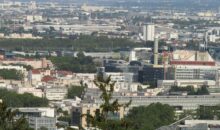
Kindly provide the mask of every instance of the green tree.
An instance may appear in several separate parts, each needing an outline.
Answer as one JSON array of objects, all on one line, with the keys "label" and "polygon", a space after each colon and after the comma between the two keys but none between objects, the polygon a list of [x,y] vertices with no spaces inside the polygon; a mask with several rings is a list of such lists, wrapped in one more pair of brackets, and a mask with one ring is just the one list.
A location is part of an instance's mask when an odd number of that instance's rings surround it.
[{"label": "green tree", "polygon": [[24,67],[27,71],[32,70],[34,68],[30,65],[20,64],[9,64],[15,66],[20,66]]},{"label": "green tree", "polygon": [[78,56],[79,57],[70,57],[66,56],[62,57],[51,57],[49,58],[55,65],[58,70],[62,70],[75,72],[80,73],[78,72],[83,73],[92,73],[96,72],[96,66],[94,62],[93,61],[92,57],[86,56],[85,57],[83,53],[79,53]]},{"label": "green tree", "polygon": [[119,112],[120,108],[124,108],[124,109],[130,105],[131,101],[128,101],[130,102],[124,104],[120,104],[118,101],[118,99],[114,100],[112,99],[112,95],[114,91],[115,82],[112,82],[110,76],[106,78],[102,77],[103,76],[98,76],[94,82],[96,86],[100,89],[102,93],[101,93],[100,97],[103,102],[100,106],[100,110],[96,110],[95,113],[95,115],[93,116],[89,114],[88,114],[82,116],[86,116],[87,122],[89,126],[90,123],[93,127],[104,130],[119,130],[128,129],[130,124],[126,121],[123,119],[116,119],[112,118],[112,115]]},{"label": "green tree", "polygon": [[202,86],[196,90],[195,90],[193,86],[181,87],[175,86],[171,86],[170,92],[187,92],[188,95],[209,95],[208,86],[206,85],[204,85]]},{"label": "green tree", "polygon": [[23,73],[20,71],[18,71],[14,69],[9,69],[11,70],[5,69],[1,69],[0,72],[0,76],[4,79],[20,80],[22,80],[24,77]]},{"label": "green tree", "polygon": [[47,128],[42,126],[43,127],[41,127],[37,130],[49,130]]},{"label": "green tree", "polygon": [[104,52],[112,50],[112,46],[113,46],[115,51],[116,51],[122,48],[127,48],[142,47],[146,45],[142,44],[135,44],[135,42],[133,42],[127,39],[117,38],[110,38],[106,37],[84,36],[83,35],[78,37],[78,38],[74,40],[70,39],[56,39],[52,38],[44,39],[2,39],[0,40],[0,44],[1,48],[9,49],[12,50],[16,48],[24,47],[24,51],[27,50],[27,51],[34,50],[32,51],[43,50],[58,50],[63,49],[68,50],[72,50],[72,46],[75,52],[76,51],[90,51],[88,52],[95,51]]},{"label": "green tree", "polygon": [[216,106],[200,106],[196,111],[196,115],[198,119],[211,120],[215,118],[216,118],[220,119],[220,106],[218,105]]},{"label": "green tree", "polygon": [[61,116],[57,118],[59,119],[56,120],[67,122],[70,124],[71,122],[71,116],[69,115],[65,116]]},{"label": "green tree", "polygon": [[71,115],[67,113],[69,112],[67,111],[63,111],[62,108],[57,108],[56,111],[57,109],[57,114],[60,115],[62,115],[57,118],[60,122],[61,121],[68,122],[70,125],[71,121]]},{"label": "green tree", "polygon": [[48,106],[48,100],[44,98],[42,98],[36,97],[31,94],[27,93],[21,94],[17,94],[16,92],[7,90],[5,89],[0,89],[0,99],[4,100],[5,103],[10,107],[44,107]]},{"label": "green tree", "polygon": [[69,99],[76,97],[74,96],[81,97],[82,94],[85,88],[84,86],[71,86],[68,88],[67,97]]},{"label": "green tree", "polygon": [[129,121],[133,122],[133,126],[132,129],[143,130],[155,130],[155,129],[165,125],[168,125],[174,122],[175,113],[174,112],[174,108],[171,107],[171,106],[164,104],[166,105],[159,103],[154,103],[147,106],[145,106],[135,107],[129,111],[128,115],[127,115],[126,119],[131,120]]},{"label": "green tree", "polygon": [[207,85],[203,85],[203,86],[200,87],[202,88],[198,88],[197,93],[197,95],[209,95],[208,86]]},{"label": "green tree", "polygon": [[28,123],[24,117],[21,117],[17,119],[14,117],[16,117],[16,113],[18,112],[17,110],[13,110],[7,107],[7,105],[3,102],[1,102],[0,105],[0,130],[30,130],[29,125],[28,127]]},{"label": "green tree", "polygon": [[184,110],[183,113],[180,114],[178,118],[179,119],[186,118],[184,117],[190,116],[194,118],[196,115],[196,111],[192,110]]}]

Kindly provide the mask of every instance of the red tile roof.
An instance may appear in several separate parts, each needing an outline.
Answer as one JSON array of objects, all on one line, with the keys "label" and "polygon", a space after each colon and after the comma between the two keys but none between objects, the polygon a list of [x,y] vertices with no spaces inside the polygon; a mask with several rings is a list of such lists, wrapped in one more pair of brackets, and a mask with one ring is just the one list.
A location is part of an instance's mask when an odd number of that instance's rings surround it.
[{"label": "red tile roof", "polygon": [[36,70],[32,70],[32,74],[40,74],[42,72],[40,70],[34,69]]},{"label": "red tile roof", "polygon": [[51,73],[52,75],[56,75],[56,74],[64,76],[70,75],[74,74],[70,71],[62,71],[58,70],[60,71],[52,71]]},{"label": "red tile roof", "polygon": [[49,76],[45,76],[40,80],[43,82],[47,82],[56,80],[56,78],[54,77]]},{"label": "red tile roof", "polygon": [[209,61],[170,61],[170,64],[173,65],[196,65],[209,66],[215,66],[215,62]]}]

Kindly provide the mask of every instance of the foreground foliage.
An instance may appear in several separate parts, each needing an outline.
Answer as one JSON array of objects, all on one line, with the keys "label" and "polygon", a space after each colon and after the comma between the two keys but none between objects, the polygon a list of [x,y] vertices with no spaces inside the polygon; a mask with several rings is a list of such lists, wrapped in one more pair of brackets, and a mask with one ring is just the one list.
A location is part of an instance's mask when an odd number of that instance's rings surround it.
[{"label": "foreground foliage", "polygon": [[0,105],[0,130],[31,130],[28,125],[28,123],[24,117],[16,118],[17,109],[13,111],[13,110],[7,107],[7,105],[3,102],[1,102]]},{"label": "foreground foliage", "polygon": [[119,112],[120,108],[124,108],[124,111],[131,103],[131,101],[128,102],[124,104],[120,104],[118,99],[114,100],[113,100],[112,96],[114,89],[115,82],[112,82],[110,77],[106,78],[106,79],[100,76],[94,82],[99,89],[100,89],[102,93],[101,93],[100,97],[103,102],[100,106],[100,110],[96,110],[94,116],[90,115],[91,114],[86,114],[87,118],[87,123],[89,127],[91,123],[91,126],[99,129],[106,130],[155,130],[155,129],[165,125],[168,125],[174,122],[175,115],[173,107],[159,103],[150,104],[149,106],[145,106],[135,107],[133,108],[129,111],[127,116],[121,119],[113,118],[115,117],[111,116]]},{"label": "foreground foliage", "polygon": [[[126,121],[124,119],[120,119],[119,114],[120,109],[124,109],[128,107],[130,105],[131,101],[127,102],[129,103],[121,104],[119,103],[118,99],[114,100],[113,101],[112,95],[114,91],[115,82],[112,82],[110,76],[106,78],[102,76],[98,76],[96,80],[94,82],[96,86],[100,89],[102,93],[100,96],[100,97],[103,102],[100,106],[100,110],[96,110],[94,115],[95,116],[88,114],[82,116],[86,116],[87,120],[87,123],[88,127],[91,125],[96,128],[104,130],[119,130],[128,129],[130,124]],[[114,115],[117,115],[115,118]]]}]

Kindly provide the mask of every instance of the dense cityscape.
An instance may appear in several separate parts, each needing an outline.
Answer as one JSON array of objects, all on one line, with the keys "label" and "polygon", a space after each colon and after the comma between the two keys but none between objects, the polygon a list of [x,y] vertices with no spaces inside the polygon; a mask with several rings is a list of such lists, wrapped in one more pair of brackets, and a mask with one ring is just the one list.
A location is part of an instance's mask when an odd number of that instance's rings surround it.
[{"label": "dense cityscape", "polygon": [[0,130],[220,130],[220,0],[80,0],[0,0]]}]

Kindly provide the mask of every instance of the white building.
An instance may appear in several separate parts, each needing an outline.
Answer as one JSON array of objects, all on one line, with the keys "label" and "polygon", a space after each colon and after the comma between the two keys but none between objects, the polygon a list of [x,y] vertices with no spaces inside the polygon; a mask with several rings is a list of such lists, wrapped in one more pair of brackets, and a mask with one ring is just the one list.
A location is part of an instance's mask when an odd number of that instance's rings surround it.
[{"label": "white building", "polygon": [[[15,39],[42,39],[42,37],[37,37],[39,36],[36,37],[29,33],[24,33],[20,34],[16,33],[12,33],[7,36],[4,36],[4,38]],[[1,35],[0,37],[1,39]]]},{"label": "white building", "polygon": [[197,129],[202,130],[219,130],[220,128],[220,121],[218,120],[185,120],[185,123],[177,126],[178,128],[176,129],[185,130],[199,130]]},{"label": "white building", "polygon": [[34,95],[35,96],[42,98],[44,93],[43,93],[41,89],[37,89],[33,87],[18,87],[17,89],[16,87],[16,92],[19,94],[30,93]]},{"label": "white building", "polygon": [[45,91],[45,95],[48,100],[56,100],[54,101],[63,100],[64,99],[67,93],[67,88],[63,87],[54,87],[50,88],[46,88]]},{"label": "white building", "polygon": [[129,59],[130,63],[132,61],[136,61],[137,60],[135,51],[132,50],[130,53]]},{"label": "white building", "polygon": [[30,107],[27,107],[23,108],[16,108],[18,109],[20,113],[36,113],[37,112],[41,114],[38,116],[43,117],[55,117],[55,109],[54,108],[44,107],[32,107],[34,108]]},{"label": "white building", "polygon": [[153,24],[146,24],[148,25],[144,25],[143,30],[143,40],[146,41],[154,41],[155,33],[155,25]]},{"label": "white building", "polygon": [[0,81],[0,88],[7,88],[7,84],[3,81]]},{"label": "white building", "polygon": [[135,48],[131,51],[130,52],[129,59],[130,63],[131,61],[135,61],[139,58],[136,56],[136,52],[141,51],[149,52],[153,50],[150,48],[146,48],[142,47],[144,48]]},{"label": "white building", "polygon": [[56,118],[46,117],[30,117],[29,116],[28,121],[30,128],[33,128],[34,130],[38,130],[42,129],[42,127],[47,129],[48,130],[57,130],[56,125]]},{"label": "white building", "polygon": [[26,19],[28,22],[32,22],[43,21],[43,17],[40,15],[28,15],[27,14]]},{"label": "white building", "polygon": [[209,40],[210,42],[214,42],[215,43],[218,37],[215,36],[217,35],[209,35]]},{"label": "white building", "polygon": [[0,62],[3,64],[7,64],[5,65],[14,64],[20,64],[29,65],[33,67],[35,69],[43,68],[52,67],[53,65],[51,61],[46,59],[47,58],[43,58],[39,60],[35,59],[29,59],[18,58],[14,59],[10,60],[12,59],[5,59]]},{"label": "white building", "polygon": [[187,51],[177,50],[178,51],[174,51],[171,59],[170,64],[171,65],[168,69],[169,76],[167,76],[171,79],[178,80],[215,80],[218,68],[214,60],[208,52],[191,51]]},{"label": "white building", "polygon": [[41,70],[31,70],[31,72],[30,70],[28,74],[29,80],[33,81],[31,82],[37,81],[37,82],[41,81],[41,80],[43,76],[40,71]]},{"label": "white building", "polygon": [[192,86],[196,88],[198,88],[203,85],[207,85],[211,87],[215,87],[216,83],[214,80],[196,80],[192,79],[194,80],[158,80],[157,82],[157,86],[160,88],[168,88],[172,86],[177,86],[181,87]]},{"label": "white building", "polygon": [[178,39],[179,38],[178,33],[169,33],[169,35],[168,39]]},{"label": "white building", "polygon": [[133,83],[133,73],[111,73],[110,72],[106,73],[107,76],[111,76],[111,79],[114,83],[115,81],[114,91],[116,92],[120,92],[120,91],[124,92],[126,91],[133,92],[137,92],[137,89],[139,84],[137,83]]},{"label": "white building", "polygon": [[19,66],[7,65],[0,65],[0,70],[5,69],[10,70],[14,69],[15,70],[23,72],[22,73],[26,72],[26,70],[23,66]]},{"label": "white building", "polygon": [[49,130],[54,130],[58,129],[56,127],[56,122],[55,109],[53,108],[18,108],[18,112],[19,111],[16,116],[17,117],[19,117],[24,116],[27,120],[28,123],[31,129],[32,127],[34,130],[38,130],[42,128],[43,127],[44,127]]},{"label": "white building", "polygon": [[93,11],[91,12],[96,11],[103,11],[106,9],[104,7],[98,6],[94,6],[83,4],[81,7],[82,12],[83,11],[89,12]]},{"label": "white building", "polygon": [[5,34],[4,36],[4,33],[0,33],[0,38],[4,38]]},{"label": "white building", "polygon": [[73,99],[65,99],[61,101],[54,102],[52,103],[54,107],[55,106],[56,108],[60,108],[64,111],[66,111],[70,112],[70,110],[71,110],[73,106],[78,106],[81,102],[81,98],[76,97]]}]

